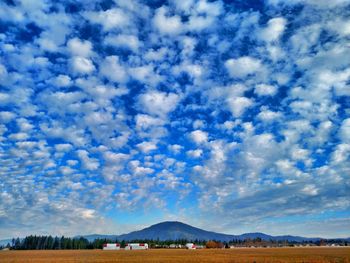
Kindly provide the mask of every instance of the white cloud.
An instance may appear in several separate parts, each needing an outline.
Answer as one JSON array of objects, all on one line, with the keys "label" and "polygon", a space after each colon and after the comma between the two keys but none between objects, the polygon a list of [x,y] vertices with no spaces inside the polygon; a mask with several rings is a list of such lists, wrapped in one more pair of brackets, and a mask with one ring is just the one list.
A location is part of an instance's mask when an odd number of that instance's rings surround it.
[{"label": "white cloud", "polygon": [[139,40],[137,36],[133,35],[120,34],[116,35],[108,35],[105,37],[104,44],[117,47],[123,47],[131,50],[134,52],[138,52],[139,49],[142,44]]},{"label": "white cloud", "polygon": [[153,49],[148,50],[146,54],[144,56],[145,59],[149,61],[153,60],[155,61],[159,61],[163,60],[166,55],[168,52],[167,48],[163,47],[157,50],[153,50]]},{"label": "white cloud", "polygon": [[71,78],[69,76],[60,74],[61,75],[59,75],[55,78],[52,80],[53,84],[59,87],[67,87],[71,85],[72,83]]},{"label": "white cloud", "polygon": [[232,129],[236,127],[241,123],[239,119],[238,119],[234,121],[226,121],[222,124],[220,124],[217,126],[221,129],[228,131],[228,132],[232,131]]},{"label": "white cloud", "polygon": [[262,109],[257,116],[261,121],[265,122],[269,122],[278,120],[282,116],[281,112],[276,112],[263,108]]},{"label": "white cloud", "polygon": [[200,16],[191,16],[188,22],[187,29],[190,31],[200,31],[209,28],[214,22],[215,21],[213,17],[207,16],[208,17]]},{"label": "white cloud", "polygon": [[6,111],[1,111],[0,114],[0,119],[3,123],[7,123],[14,119],[16,116],[16,114],[12,112]]},{"label": "white cloud", "polygon": [[197,145],[198,144],[206,143],[208,140],[208,133],[200,130],[194,130],[196,131],[192,131],[189,135],[189,136],[193,142],[194,141]]},{"label": "white cloud", "polygon": [[67,164],[70,166],[74,166],[78,164],[78,161],[76,160],[67,160]]},{"label": "white cloud", "polygon": [[104,124],[109,123],[113,120],[113,118],[111,114],[107,112],[99,112],[95,111],[85,115],[85,120],[87,125],[91,127]]},{"label": "white cloud", "polygon": [[276,94],[277,90],[276,86],[269,85],[265,84],[257,84],[255,88],[255,93],[260,96],[274,96]]},{"label": "white cloud", "polygon": [[266,28],[262,29],[259,33],[259,37],[263,40],[267,42],[270,42],[275,41],[279,39],[283,33],[285,29],[286,25],[287,22],[285,18],[281,17],[276,17],[278,18],[273,18],[268,21]]},{"label": "white cloud", "polygon": [[336,164],[340,164],[348,160],[350,155],[350,144],[338,144],[335,150],[332,154],[332,161]]},{"label": "white cloud", "polygon": [[171,16],[167,16],[167,8],[163,6],[163,7],[158,8],[155,13],[155,15],[153,19],[153,24],[156,29],[161,33],[164,34],[175,35],[180,34],[184,27],[181,21],[181,17],[177,15]]},{"label": "white cloud", "polygon": [[260,61],[260,60],[248,56],[244,56],[237,59],[230,59],[225,62],[225,65],[228,71],[230,76],[234,78],[242,78],[255,73],[261,69],[262,65]]},{"label": "white cloud", "polygon": [[232,98],[227,99],[228,106],[234,117],[239,117],[250,107],[255,103],[250,99],[246,97],[234,97]]},{"label": "white cloud", "polygon": [[136,145],[141,151],[147,154],[148,153],[152,151],[157,149],[157,144],[153,142],[145,142],[147,141],[140,143]]},{"label": "white cloud", "polygon": [[151,86],[156,86],[159,82],[161,79],[161,77],[157,74],[155,73],[152,65],[145,65],[147,66],[143,66],[130,68],[129,69],[128,71],[130,76],[135,79],[147,84]]},{"label": "white cloud", "polygon": [[194,150],[190,150],[186,152],[187,155],[193,158],[198,158],[202,156],[203,152],[203,150],[201,149],[198,149]]},{"label": "white cloud", "polygon": [[41,37],[41,38],[37,40],[37,42],[42,50],[48,51],[50,52],[54,52],[58,51],[58,47],[54,41],[53,40]]},{"label": "white cloud", "polygon": [[119,163],[125,161],[129,159],[129,155],[127,154],[111,152],[112,151],[108,151],[104,153],[104,158],[108,165]]},{"label": "white cloud", "polygon": [[32,130],[34,127],[34,126],[31,122],[24,118],[20,118],[16,120],[17,124],[18,128],[19,126],[20,131],[27,131],[27,132]]},{"label": "white cloud", "polygon": [[202,1],[198,1],[196,7],[196,11],[199,13],[205,13],[206,15],[213,16],[217,16],[221,14],[223,10],[222,7],[222,2],[219,1],[209,2],[205,0],[200,0]]},{"label": "white cloud", "polygon": [[84,146],[88,142],[90,138],[85,134],[84,130],[77,128],[76,126],[62,127],[61,124],[56,121],[55,121],[50,124],[44,123],[40,124],[40,129],[44,134],[50,138],[60,138],[64,140],[73,144],[74,146],[79,147]]},{"label": "white cloud", "polygon": [[191,31],[198,31],[207,29],[212,30],[212,26],[215,21],[216,23],[216,18],[222,13],[223,9],[222,2],[219,1],[211,2],[203,0],[201,1],[197,1],[192,9],[188,8],[187,10],[183,10],[185,6],[191,5],[193,3],[187,2],[187,4],[178,5],[182,10],[191,14],[189,20],[187,24],[187,28]]},{"label": "white cloud", "polygon": [[348,118],[344,120],[343,121],[339,131],[339,136],[342,141],[342,142],[346,143],[350,143],[350,118]]},{"label": "white cloud", "polygon": [[269,0],[268,2],[273,5],[277,5],[283,3],[281,4],[287,5],[291,5],[302,4],[309,5],[323,9],[327,9],[332,8],[344,6],[348,5],[348,1],[346,0],[336,0],[329,2],[331,1],[323,0],[310,0],[306,1],[302,0],[293,0],[286,2],[287,1],[277,0]]},{"label": "white cloud", "polygon": [[116,8],[112,8],[114,9],[109,9],[105,11],[95,12],[85,12],[84,16],[92,22],[100,24],[104,27],[102,28],[107,31],[115,29],[122,28],[130,23],[130,18],[122,9]]},{"label": "white cloud", "polygon": [[143,111],[152,115],[157,116],[161,118],[165,118],[168,114],[175,110],[180,99],[179,95],[178,95],[174,93],[167,93],[154,90],[151,90],[146,93],[140,95],[138,99],[138,104],[139,102],[140,107]]},{"label": "white cloud", "polygon": [[0,10],[0,15],[4,21],[7,21],[20,23],[24,21],[25,19],[25,15],[23,11],[24,10],[17,9],[19,8],[12,7],[8,5],[4,3],[2,3]]},{"label": "white cloud", "polygon": [[89,153],[85,150],[79,150],[78,149],[77,154],[81,161],[83,168],[89,170],[95,170],[99,168],[100,164],[98,160],[99,159],[89,157]]},{"label": "white cloud", "polygon": [[5,93],[0,93],[0,105],[5,105],[9,103],[10,101],[10,95],[9,95]]},{"label": "white cloud", "polygon": [[338,19],[339,20],[334,20],[329,22],[329,26],[339,34],[342,36],[345,36],[350,35],[350,21],[346,20],[342,20]]},{"label": "white cloud", "polygon": [[77,171],[68,166],[61,166],[59,169],[60,173],[62,173],[64,175],[70,175],[74,173],[75,172]]},{"label": "white cloud", "polygon": [[60,151],[65,152],[69,151],[73,149],[73,146],[70,144],[56,144],[55,147],[57,151]]},{"label": "white cloud", "polygon": [[136,128],[140,130],[146,129],[150,128],[154,126],[160,126],[165,124],[164,120],[160,119],[161,118],[156,118],[149,115],[143,114],[138,114],[135,118],[136,124]]},{"label": "white cloud", "polygon": [[5,76],[6,78],[8,74],[6,67],[4,65],[0,64],[0,80],[5,80]]},{"label": "white cloud", "polygon": [[308,157],[310,153],[309,150],[304,149],[296,147],[293,147],[291,150],[291,157],[295,160],[306,160]]},{"label": "white cloud", "polygon": [[305,194],[307,195],[314,196],[318,194],[318,189],[314,186],[316,185],[306,185],[301,191]]},{"label": "white cloud", "polygon": [[123,83],[127,81],[128,77],[126,71],[123,66],[119,63],[119,57],[117,56],[109,56],[104,59],[104,60],[100,65],[100,73],[111,81]]},{"label": "white cloud", "polygon": [[73,56],[84,57],[89,57],[92,53],[92,43],[89,41],[85,40],[81,40],[77,38],[72,38],[74,39],[70,39],[67,43],[67,46],[69,51]]},{"label": "white cloud", "polygon": [[138,176],[142,175],[141,176],[154,173],[154,170],[150,168],[146,167],[142,167],[139,161],[137,160],[133,160],[129,162],[128,166],[130,170],[131,170],[134,175]]},{"label": "white cloud", "polygon": [[181,152],[181,151],[184,147],[180,145],[176,144],[172,145],[168,145],[168,149],[175,154],[177,154]]},{"label": "white cloud", "polygon": [[205,128],[206,125],[204,121],[202,120],[198,120],[198,119],[194,121],[193,122],[192,127],[195,129]]},{"label": "white cloud", "polygon": [[70,60],[70,64],[72,69],[74,73],[79,74],[88,74],[92,73],[95,69],[95,67],[92,61],[89,59],[82,57],[74,57]]},{"label": "white cloud", "polygon": [[20,133],[16,133],[9,135],[9,139],[18,141],[22,141],[28,139],[29,137],[29,135],[28,134],[23,132],[18,132]]}]

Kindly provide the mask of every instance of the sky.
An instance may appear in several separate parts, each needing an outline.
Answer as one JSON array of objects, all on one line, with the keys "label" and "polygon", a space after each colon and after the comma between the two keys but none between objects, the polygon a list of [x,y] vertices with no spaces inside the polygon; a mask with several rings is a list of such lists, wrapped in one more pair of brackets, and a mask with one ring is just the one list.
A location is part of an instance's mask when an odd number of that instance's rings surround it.
[{"label": "sky", "polygon": [[181,221],[204,229],[232,234],[259,232],[276,235],[287,234],[315,237],[350,237],[350,0],[268,0],[264,1],[152,0],[70,0],[60,1],[38,0],[2,0],[0,6],[0,238],[23,237],[30,234],[73,235],[98,233],[121,234],[167,220]]}]

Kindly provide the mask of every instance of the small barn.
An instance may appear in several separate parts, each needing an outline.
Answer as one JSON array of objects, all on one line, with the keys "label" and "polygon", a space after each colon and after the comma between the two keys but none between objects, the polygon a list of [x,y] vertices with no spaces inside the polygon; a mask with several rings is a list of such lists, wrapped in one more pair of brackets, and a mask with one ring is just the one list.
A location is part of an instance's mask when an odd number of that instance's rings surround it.
[{"label": "small barn", "polygon": [[149,248],[147,243],[130,243],[125,246],[125,250],[147,250]]},{"label": "small barn", "polygon": [[184,246],[188,249],[196,249],[196,245],[193,243],[188,243]]},{"label": "small barn", "polygon": [[120,250],[120,244],[118,243],[107,243],[103,244],[103,250]]}]

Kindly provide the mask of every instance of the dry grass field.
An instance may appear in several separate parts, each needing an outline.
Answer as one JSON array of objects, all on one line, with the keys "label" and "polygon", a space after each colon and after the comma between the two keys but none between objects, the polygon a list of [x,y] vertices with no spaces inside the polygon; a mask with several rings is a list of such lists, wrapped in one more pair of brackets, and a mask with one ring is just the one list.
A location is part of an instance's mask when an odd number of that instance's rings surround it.
[{"label": "dry grass field", "polygon": [[278,262],[283,263],[296,262],[316,262],[326,262],[339,263],[343,262],[350,263],[350,247],[345,247],[341,248],[260,248],[224,249],[182,250],[174,250],[166,249],[142,251],[113,251],[91,250],[70,250],[52,251],[48,250],[44,251],[0,251],[0,262],[22,263],[25,262],[37,263],[48,262],[97,262],[101,263],[114,262],[144,262],[142,263],[155,262],[213,262],[254,262],[258,263],[263,262]]}]

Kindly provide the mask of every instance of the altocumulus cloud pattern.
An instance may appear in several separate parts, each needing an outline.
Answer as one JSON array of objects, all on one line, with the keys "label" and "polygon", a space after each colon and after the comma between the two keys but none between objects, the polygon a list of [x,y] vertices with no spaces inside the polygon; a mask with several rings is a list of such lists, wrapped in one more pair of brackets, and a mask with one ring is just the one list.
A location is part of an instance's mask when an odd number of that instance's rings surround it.
[{"label": "altocumulus cloud pattern", "polygon": [[272,234],[284,233],[305,235],[350,236],[350,222],[350,6],[348,0],[234,1],[185,0],[181,1],[93,0],[82,1],[4,0],[0,5],[0,237],[7,237],[39,234],[120,233],[166,219],[180,220],[213,230],[237,233],[248,231],[262,231]]}]

